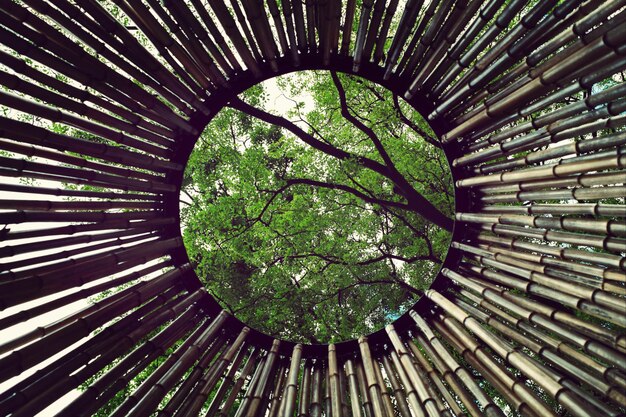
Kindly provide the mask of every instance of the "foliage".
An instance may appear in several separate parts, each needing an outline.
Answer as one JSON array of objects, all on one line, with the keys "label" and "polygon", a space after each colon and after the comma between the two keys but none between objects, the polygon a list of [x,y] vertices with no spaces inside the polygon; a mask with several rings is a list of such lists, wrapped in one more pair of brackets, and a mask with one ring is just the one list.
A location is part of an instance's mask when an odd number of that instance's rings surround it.
[{"label": "foliage", "polygon": [[415,111],[384,88],[355,77],[331,76],[326,72],[305,72],[277,79],[277,84],[291,97],[296,97],[292,110],[271,120],[265,108],[271,105],[271,87],[259,85],[243,93],[241,101],[234,100],[212,120],[197,143],[187,167],[181,195],[184,243],[202,281],[223,306],[249,325],[276,336],[311,343],[338,341],[373,331],[397,317],[414,302],[421,289],[427,288],[445,257],[450,233],[425,220],[419,210],[430,201],[447,220],[453,213],[452,188],[446,162],[432,131]]}]

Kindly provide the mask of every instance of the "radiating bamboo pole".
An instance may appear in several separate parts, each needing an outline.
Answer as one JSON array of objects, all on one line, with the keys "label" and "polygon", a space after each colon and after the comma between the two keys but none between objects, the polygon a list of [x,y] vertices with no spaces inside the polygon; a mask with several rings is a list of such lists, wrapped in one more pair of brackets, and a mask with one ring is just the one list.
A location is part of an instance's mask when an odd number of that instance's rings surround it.
[{"label": "radiating bamboo pole", "polygon": [[355,364],[360,394],[364,411],[366,417],[370,417],[374,416],[374,411],[371,400],[366,379],[364,368],[362,362],[357,360]]},{"label": "radiating bamboo pole", "polygon": [[199,381],[202,377],[204,372],[208,371],[210,366],[219,361],[219,358],[225,354],[225,347],[227,343],[226,338],[222,335],[218,335],[207,350],[201,353],[198,361],[192,369],[188,376],[178,387],[174,386],[176,390],[173,395],[165,405],[158,410],[157,416],[172,416],[184,407],[184,401],[197,389]]},{"label": "radiating bamboo pole", "polygon": [[325,375],[324,388],[323,409],[326,416],[332,417],[332,401],[331,394],[330,377],[328,372],[328,368],[326,368],[326,373]]},{"label": "radiating bamboo pole", "polygon": [[407,405],[407,401],[404,390],[400,382],[396,376],[395,371],[387,355],[382,356],[383,366],[388,379],[391,385],[396,406],[400,415],[403,417],[412,417],[411,411]]},{"label": "radiating bamboo pole", "polygon": [[61,151],[70,151],[93,157],[105,161],[146,169],[151,171],[162,169],[182,170],[182,165],[163,160],[147,155],[104,144],[100,144],[87,140],[51,132],[45,129],[26,123],[1,117],[3,129],[3,138],[12,139],[22,143],[28,143]]},{"label": "radiating bamboo pole", "polygon": [[[523,317],[530,322],[538,325],[581,348],[588,353],[599,357],[604,361],[612,364],[623,369],[624,354],[600,342],[593,339],[586,339],[582,338],[573,331],[559,324],[546,318],[546,316],[542,313],[546,310],[537,307],[541,307],[541,303],[524,303],[517,299],[506,298],[507,291],[489,286],[481,288],[481,292],[487,300],[497,303]],[[473,289],[477,282],[472,279],[466,280],[462,275],[449,271],[445,271],[447,275],[461,281],[466,285],[471,285]],[[538,306],[531,310],[526,304],[535,304]],[[601,373],[609,375],[604,369]],[[592,365],[591,361],[586,363],[588,366]]]},{"label": "radiating bamboo pole", "polygon": [[[215,23],[205,7],[203,7],[199,0],[192,0],[192,4],[195,12],[197,12],[199,17],[198,21],[201,21],[209,32],[215,43],[221,50],[228,62],[235,72],[242,70],[242,67],[224,38],[220,30]],[[204,30],[201,29],[202,35],[200,39],[208,44],[210,39]],[[191,20],[197,20],[194,15]]]},{"label": "radiating bamboo pole", "polygon": [[[296,38],[296,30],[294,26],[294,15],[292,7],[290,1],[286,1],[281,4],[286,27],[287,36],[289,40],[289,45],[288,49],[290,53],[292,60],[294,66],[300,66],[300,60],[298,52],[298,44]],[[298,5],[301,7],[301,4]]]},{"label": "radiating bamboo pole", "polygon": [[[194,97],[193,92],[189,90],[177,79],[134,38],[120,23],[113,19],[106,18],[101,8],[87,9],[94,13],[94,20],[74,5],[65,0],[57,2],[62,14],[58,12],[40,0],[28,0],[29,5],[39,10],[63,25],[95,49],[99,50],[109,60],[123,70],[132,75],[140,82],[151,87],[182,111],[188,110],[178,97],[195,107],[199,104],[198,100]],[[116,33],[122,42],[98,24],[98,17],[103,17],[108,24],[116,26]],[[86,29],[83,29],[74,22],[78,23]],[[105,43],[109,48],[103,48]],[[63,17],[64,12],[68,17]],[[127,61],[133,64],[129,65]]]},{"label": "radiating bamboo pole", "polygon": [[373,5],[372,11],[371,18],[368,25],[368,29],[364,45],[363,47],[362,56],[366,61],[370,61],[377,36],[377,34],[380,29],[382,19],[385,9],[385,5],[386,1],[382,0],[374,0]]},{"label": "radiating bamboo pole", "polygon": [[[31,331],[3,342],[0,346],[0,355],[9,352],[36,340],[41,339],[61,329],[63,329],[77,321],[87,319],[96,312],[100,312],[104,314],[104,311],[114,305],[121,299],[127,296],[130,291],[126,290],[115,294],[89,306],[83,308],[57,320],[47,325],[41,326]],[[180,289],[170,288],[164,294],[170,296],[174,296],[180,292]],[[145,286],[145,282],[141,282],[132,287],[132,291],[140,291]]]},{"label": "radiating bamboo pole", "polygon": [[[572,365],[549,349],[544,350],[539,344],[515,331],[511,329],[501,322],[497,320],[490,320],[490,324],[505,336],[514,341],[523,343],[528,349],[536,353],[541,350],[540,356],[547,362],[552,364],[552,368],[541,364],[539,366],[565,387],[571,390],[583,398],[595,408],[594,413],[601,412],[608,415],[615,415],[618,413],[605,403],[596,401],[593,397],[587,398],[588,396],[580,386],[578,381],[573,381],[567,377],[582,378],[592,388],[603,393],[608,393],[611,400],[618,402],[618,404],[624,404],[624,397],[614,388],[609,388],[609,386],[598,378],[583,369]],[[457,298],[456,303],[466,311],[481,317],[481,321],[487,320],[488,315]],[[554,367],[564,373],[553,371]]]},{"label": "radiating bamboo pole", "polygon": [[377,382],[381,390],[382,401],[386,416],[393,416],[395,413],[394,409],[388,389],[380,368],[380,365],[377,360],[374,360],[374,371],[376,375]]},{"label": "radiating bamboo pole", "polygon": [[[208,407],[207,412],[208,417],[217,415],[218,409],[229,390],[233,390],[236,383],[235,379],[238,372],[242,375],[248,363],[252,361],[256,352],[256,348],[250,348],[248,344],[244,344],[240,349],[233,361],[220,386]],[[247,361],[243,368],[240,368],[242,363],[245,359]]]},{"label": "radiating bamboo pole", "polygon": [[286,374],[288,370],[287,358],[283,357],[280,361],[273,384],[273,389],[269,398],[269,410],[266,414],[270,417],[276,417],[283,414],[284,408],[285,408],[284,393],[286,389]]},{"label": "radiating bamboo pole", "polygon": [[345,372],[341,369],[345,367],[345,361],[343,365],[339,368],[339,389],[340,393],[339,397],[341,402],[342,416],[350,416],[350,408],[348,404],[348,387],[347,378]]},{"label": "radiating bamboo pole", "polygon": [[488,113],[494,116],[502,114],[509,111],[521,101],[527,102],[556,87],[556,82],[566,80],[583,59],[590,60],[613,54],[613,48],[623,43],[625,34],[620,32],[619,28],[613,28],[603,36],[583,47],[575,55],[558,61],[553,58],[554,64],[553,68],[549,67],[521,87],[525,88],[522,92],[519,88],[515,93],[485,109],[485,111],[458,126],[446,134],[442,138],[444,142],[448,142],[458,137],[473,128],[479,120],[484,120]]},{"label": "radiating bamboo pole", "polygon": [[413,80],[404,96],[410,99],[421,86],[422,75],[424,70],[428,65],[429,60],[434,53],[435,45],[443,43],[445,37],[456,37],[454,27],[461,20],[459,14],[467,6],[465,1],[455,2],[443,0],[439,6],[436,13],[433,17],[417,43],[410,60],[408,60],[405,70],[405,74],[414,74]]},{"label": "radiating bamboo pole", "polygon": [[247,415],[255,415],[265,410],[262,406],[264,402],[264,393],[268,391],[274,372],[275,374],[278,357],[278,349],[280,345],[280,341],[275,339],[267,356],[262,372],[259,375],[258,384],[255,385],[254,390],[247,409]]},{"label": "radiating bamboo pole", "polygon": [[626,217],[626,205],[618,204],[594,203],[581,203],[572,205],[535,203],[531,203],[524,206],[487,205],[480,207],[480,212],[486,213],[491,212],[525,214],[545,214],[582,215],[604,217]]},{"label": "radiating bamboo pole", "polygon": [[413,353],[413,357],[417,359],[416,368],[420,374],[421,378],[426,381],[430,378],[431,383],[426,385],[426,389],[430,395],[435,401],[439,410],[443,416],[449,416],[453,415],[460,416],[464,415],[463,411],[452,396],[441,380],[441,376],[433,368],[428,361],[423,355],[413,340],[407,340],[407,344],[409,348]]},{"label": "radiating bamboo pole", "polygon": [[[47,119],[54,123],[62,123],[86,131],[115,143],[133,148],[165,158],[170,157],[171,153],[163,147],[169,148],[173,145],[172,141],[155,134],[137,128],[133,125],[122,121],[91,108],[84,104],[70,100],[63,96],[37,86],[10,74],[0,71],[0,82],[14,91],[48,102],[47,106],[25,98],[20,95],[3,92],[0,96],[0,104],[10,108]],[[140,136],[140,140],[124,133],[126,131],[134,131],[134,136]]]},{"label": "radiating bamboo pole", "polygon": [[[186,35],[187,43],[186,47],[194,57],[205,65],[214,68],[214,71],[218,71],[223,73],[228,77],[232,76],[234,72],[229,62],[219,49],[217,45],[209,36],[208,32],[200,22],[197,15],[192,12],[190,8],[184,7],[182,3],[171,2],[167,1],[165,5],[179,23],[181,29]],[[162,9],[156,5],[152,0],[150,4],[152,8],[158,11]],[[160,16],[166,16],[164,9]],[[179,35],[181,42],[185,39]],[[219,32],[215,30],[215,32],[219,37]],[[209,18],[207,22],[212,22]],[[206,51],[210,52],[207,55]]]},{"label": "radiating bamboo pole", "polygon": [[527,268],[528,263],[521,263],[524,261],[506,263],[494,260],[497,254],[493,255],[489,252],[466,245],[461,245],[464,251],[477,254],[481,263],[522,278],[531,282],[539,284],[539,287],[557,291],[575,298],[585,300],[590,303],[597,304],[600,309],[607,309],[612,310],[619,314],[623,305],[623,301],[620,297],[609,292],[580,285],[570,280],[560,279],[556,279],[546,275]]},{"label": "radiating bamboo pole", "polygon": [[271,32],[267,15],[262,3],[252,0],[246,0],[241,2],[246,14],[247,18],[258,45],[261,51],[263,58],[269,62],[273,71],[277,71],[278,67],[276,61],[278,50]]},{"label": "radiating bamboo pole", "polygon": [[[535,27],[540,19],[554,6],[556,2],[543,2],[528,11],[520,22],[515,25],[510,31],[504,33],[497,46],[488,50],[476,63],[472,70],[466,72],[448,94],[448,100],[446,104],[454,98],[459,101],[459,95],[471,96],[479,89],[484,87],[494,78],[494,71],[505,68],[511,64],[512,58],[520,59],[517,54],[513,55],[511,51],[515,49],[514,42],[519,38],[533,41],[537,39],[533,34],[540,29],[541,25]],[[498,30],[506,29],[514,12],[513,8],[523,6],[524,2],[513,2],[510,8],[503,12],[501,17],[509,20],[502,26],[498,25]],[[481,44],[480,49],[485,48],[486,44]],[[478,71],[484,71],[486,75],[484,75]],[[571,7],[571,1],[566,7]],[[501,18],[495,22],[500,23]],[[494,35],[493,30],[490,35]]]},{"label": "radiating bamboo pole", "polygon": [[67,190],[60,188],[56,188],[33,186],[17,184],[0,184],[0,190],[15,193],[36,195],[38,198],[42,198],[44,195],[76,197],[101,199],[112,200],[128,200],[151,201],[156,202],[162,200],[162,195],[158,194],[145,194],[123,193],[100,191],[72,190]]},{"label": "radiating bamboo pole", "polygon": [[377,64],[381,62],[383,58],[385,45],[384,45],[388,35],[390,26],[398,5],[398,0],[391,0],[387,6],[385,10],[385,15],[378,35],[376,40],[374,53],[372,61]]},{"label": "radiating bamboo pole", "polygon": [[274,29],[278,36],[279,43],[281,47],[283,55],[286,55],[289,49],[287,38],[284,27],[280,12],[276,0],[268,0],[267,2],[272,19],[274,23]]},{"label": "radiating bamboo pole", "polygon": [[353,417],[362,417],[362,406],[359,400],[359,382],[357,378],[355,367],[353,363],[353,359],[347,359],[345,363],[345,370],[347,377],[349,392],[351,411]]},{"label": "radiating bamboo pole", "polygon": [[365,0],[362,5],[361,8],[355,46],[353,54],[353,71],[358,73],[363,57],[363,51],[365,44],[367,33],[367,29],[369,22],[372,7],[374,3],[374,0]]},{"label": "radiating bamboo pole", "polygon": [[[149,386],[147,391],[126,413],[127,416],[143,415],[147,412],[153,412],[163,398],[163,394],[167,392],[204,351],[224,324],[226,320],[227,314],[222,311],[198,337],[194,343],[181,353],[180,357],[174,357],[175,361],[168,361],[162,365],[169,370],[160,378],[153,378],[154,374],[143,383]],[[115,411],[119,415],[120,409]],[[174,362],[169,366],[169,362]]]},{"label": "radiating bamboo pole", "polygon": [[436,291],[428,290],[426,293],[427,297],[443,308],[461,322],[491,348],[495,351],[497,355],[503,358],[509,363],[531,377],[535,381],[574,415],[591,417],[594,413],[582,400],[580,397],[554,379],[553,376],[543,370],[540,366],[523,354],[516,350],[512,349],[510,345],[481,326],[475,318],[464,312]]},{"label": "radiating bamboo pole", "polygon": [[[0,293],[0,305],[4,308],[56,293],[61,290],[68,289],[102,278],[116,272],[125,270],[131,265],[135,266],[160,257],[166,255],[168,250],[178,245],[177,239],[172,239],[168,241],[160,241],[144,243],[131,248],[119,251],[116,255],[104,255],[104,258],[115,260],[117,265],[113,267],[95,262],[102,257],[97,257],[91,262],[78,262],[68,267],[53,271],[48,274],[37,275],[13,281],[0,283],[0,289],[7,290],[4,294]],[[70,272],[75,272],[85,267],[93,267],[97,265],[97,268],[81,276],[77,274],[69,278],[66,274]],[[189,270],[190,266],[188,264],[167,275],[181,274]],[[122,260],[126,257],[134,258],[126,265],[121,265]]]},{"label": "radiating bamboo pole", "polygon": [[[482,269],[478,268],[478,273],[488,279],[497,283],[514,288],[525,290],[528,294],[537,296],[563,304],[561,305],[577,309],[600,319],[612,322],[621,326],[626,325],[624,315],[612,309],[603,307],[594,302],[585,300],[584,298],[569,293],[565,291],[534,283],[530,283],[524,279],[520,279],[512,275],[506,274],[488,269]],[[473,264],[469,269],[474,269]]]},{"label": "radiating bamboo pole", "polygon": [[[243,25],[242,28],[244,35],[250,44],[247,45],[237,27],[236,23],[224,2],[210,2],[209,4],[225,32],[228,38],[233,44],[237,52],[247,67],[258,77],[260,73],[256,59],[258,55],[256,45],[250,35],[247,26]],[[239,7],[234,2],[233,10],[240,22],[242,18]],[[203,9],[203,5],[194,2],[196,9]]]},{"label": "radiating bamboo pole", "polygon": [[385,72],[383,76],[385,80],[389,79],[400,56],[405,43],[417,18],[423,3],[423,0],[409,0],[405,5],[404,9],[390,47],[388,53],[388,57],[385,64]]},{"label": "radiating bamboo pole", "polygon": [[314,0],[306,0],[306,16],[307,38],[307,46],[308,50],[313,51],[317,51],[318,49],[316,41],[316,23],[318,19],[317,14],[315,2]]},{"label": "radiating bamboo pole", "polygon": [[[128,4],[119,0],[114,0],[117,5],[134,21],[155,46],[161,55],[165,57],[172,66],[176,66],[175,60],[180,62],[185,72],[191,77],[193,83],[197,83],[203,90],[212,90],[211,83],[224,85],[225,83],[223,76],[216,68],[212,60],[208,59],[204,62],[197,62],[201,60],[200,55],[194,54],[191,48],[187,49],[180,43],[175,40],[156,19],[150,11],[150,9],[141,3]],[[185,44],[193,44],[187,37]],[[179,30],[174,33],[180,35]]]},{"label": "radiating bamboo pole", "polygon": [[[221,406],[217,415],[221,417],[228,415],[242,388],[243,387],[247,377],[251,374],[255,366],[257,371],[261,368],[262,360],[260,360],[261,350],[258,349],[251,353],[247,360],[247,361],[236,380],[234,385],[229,394],[225,402]],[[213,403],[207,412],[206,417],[212,417],[211,411],[213,411]],[[217,404],[218,408],[221,405]]]},{"label": "radiating bamboo pole", "polygon": [[[147,231],[152,232],[152,235],[158,235],[158,231],[175,222],[174,218],[157,218],[146,220],[134,221],[126,216],[121,216],[123,217],[111,220],[106,220],[94,223],[73,224],[57,227],[51,227],[39,229],[13,231],[5,229],[4,233],[0,233],[0,240],[5,242],[38,237],[70,235],[80,234],[86,232],[103,231],[121,229],[142,233]],[[44,270],[43,268],[48,271],[59,265],[67,263],[67,261],[54,264],[52,267],[32,268],[25,272],[16,272],[9,274],[14,278],[29,276],[31,272],[36,271],[40,272]],[[30,221],[23,211],[22,216],[23,220]],[[77,253],[81,253],[86,252],[83,247]],[[4,278],[5,274],[0,274]]]},{"label": "radiating bamboo pole", "polygon": [[311,403],[311,395],[312,387],[311,376],[313,365],[311,360],[306,360],[304,366],[300,392],[298,403],[298,410],[297,417],[308,417]]},{"label": "radiating bamboo pole", "polygon": [[[451,69],[458,61],[462,52],[469,46],[470,42],[474,40],[479,33],[493,17],[503,2],[502,0],[491,0],[482,5],[482,9],[477,12],[477,7],[481,6],[481,4],[470,5],[463,14],[463,18],[458,20],[457,27],[458,32],[454,37],[455,41],[450,44],[450,40],[446,38],[446,42],[449,46],[444,43],[440,48],[443,55],[438,62],[432,59],[434,67],[429,74],[425,74],[425,78],[422,89],[427,89],[433,96],[437,97],[441,92],[440,82],[444,76],[449,77],[448,71],[452,73]],[[473,21],[467,20],[476,17]]]},{"label": "radiating bamboo pole", "polygon": [[[116,72],[111,70],[92,56],[83,53],[79,46],[70,41],[61,33],[53,29],[44,21],[26,11],[16,4],[6,4],[2,5],[13,13],[25,15],[21,19],[28,19],[31,26],[53,38],[55,42],[31,45],[14,37],[8,32],[1,31],[12,39],[9,43],[14,47],[33,54],[33,58],[44,60],[44,63],[53,62],[68,75],[73,74],[81,81],[86,80],[85,84],[93,83],[95,87],[121,102],[134,102],[130,106],[137,109],[141,107],[138,102],[126,95],[122,95],[119,91],[127,91],[147,105],[146,116],[153,111],[158,111],[160,115],[171,123],[185,129],[190,129],[185,121],[174,113],[156,98]],[[24,25],[3,9],[0,13],[0,22],[24,36],[31,39],[37,39],[34,30]],[[83,68],[93,68],[101,72],[110,84],[120,88],[116,90],[106,85],[103,81],[91,79]],[[46,49],[55,54],[65,57],[73,66],[73,70],[66,64],[46,53]],[[38,46],[37,50],[33,50],[33,46]]]},{"label": "radiating bamboo pole", "polygon": [[386,325],[386,331],[399,358],[400,363],[411,382],[419,399],[419,401],[428,416],[440,416],[441,414],[435,400],[433,399],[428,391],[425,379],[420,374],[412,360],[408,350],[395,329],[393,325]]},{"label": "radiating bamboo pole", "polygon": [[[0,379],[3,381],[12,376],[19,374],[20,370],[34,365],[53,352],[57,352],[86,336],[92,331],[113,319],[118,315],[142,304],[144,300],[149,299],[170,288],[184,273],[185,269],[176,269],[152,280],[136,289],[131,287],[120,295],[104,301],[105,307],[64,327],[63,329],[53,333],[31,344],[0,359],[1,368]],[[46,346],[45,351],[41,346]]]},{"label": "radiating bamboo pole", "polygon": [[371,354],[370,348],[366,337],[359,337],[359,346],[361,354],[361,358],[363,365],[368,392],[370,397],[374,416],[386,416],[381,391],[374,368],[375,364]]},{"label": "radiating bamboo pole", "polygon": [[356,0],[348,0],[346,4],[346,8],[344,22],[342,28],[343,32],[340,51],[341,55],[348,55],[350,47],[352,31],[353,31],[353,25],[356,7]]},{"label": "radiating bamboo pole", "polygon": [[426,416],[425,411],[418,397],[413,384],[409,376],[406,372],[396,351],[394,350],[390,350],[390,356],[403,386],[407,397],[408,402],[414,415],[418,417]]},{"label": "radiating bamboo pole", "polygon": [[46,313],[60,307],[68,305],[78,300],[88,299],[89,296],[98,294],[108,289],[115,288],[126,283],[137,280],[142,277],[163,269],[168,269],[172,264],[170,260],[162,261],[151,266],[121,276],[115,279],[92,286],[49,301],[30,308],[18,311],[5,316],[0,321],[0,329],[5,329]]},{"label": "radiating bamboo pole", "polygon": [[[460,366],[437,337],[424,319],[412,309],[409,313],[424,337],[418,335],[418,340],[440,371],[443,378],[459,397],[465,406],[471,414],[480,414],[481,410],[478,410],[474,400],[482,407],[482,413],[490,417],[503,417],[502,412],[484,392],[478,385],[464,367]],[[455,374],[473,395],[475,399],[471,398],[465,388],[459,384],[454,376]]]},{"label": "radiating bamboo pole", "polygon": [[398,64],[396,72],[404,76],[410,77],[412,71],[406,69],[410,60],[415,56],[414,52],[415,52],[423,34],[428,27],[435,15],[435,12],[442,0],[438,0],[426,4],[425,9],[421,15],[417,26],[413,33],[412,38]]},{"label": "radiating bamboo pole", "polygon": [[322,395],[321,391],[322,383],[322,365],[319,361],[314,364],[313,371],[312,379],[311,383],[312,387],[310,405],[310,417],[322,417]]},{"label": "radiating bamboo pole", "polygon": [[505,397],[508,403],[519,412],[529,416],[556,416],[553,410],[549,408],[532,393],[529,388],[513,377],[505,368],[484,352],[483,348],[457,325],[447,318],[439,317],[431,323],[437,330],[463,357],[474,368],[501,394]]},{"label": "radiating bamboo pole", "polygon": [[548,229],[555,229],[576,232],[588,233],[600,235],[622,237],[626,236],[626,223],[618,220],[592,219],[584,219],[573,217],[562,216],[558,217],[554,216],[548,217],[530,215],[526,215],[491,213],[487,214],[479,213],[455,213],[456,220],[471,223],[502,224]]},{"label": "radiating bamboo pole", "polygon": [[[204,375],[199,379],[198,384],[185,400],[182,406],[173,405],[172,408],[175,412],[174,415],[198,415],[202,407],[208,399],[209,395],[214,389],[219,380],[222,378],[228,367],[235,358],[235,356],[242,348],[250,330],[249,328],[244,327],[235,340],[228,344],[226,349],[220,357],[216,359]],[[197,366],[202,370],[203,363],[199,362]],[[190,375],[185,382],[194,380]],[[178,390],[184,392],[182,385]],[[169,401],[174,403],[174,398]]]},{"label": "radiating bamboo pole", "polygon": [[[561,88],[534,102],[521,108],[518,112],[504,119],[488,125],[472,134],[468,140],[472,141],[493,132],[499,126],[503,126],[512,121],[529,117],[534,113],[540,110],[548,109],[556,103],[566,97],[574,95],[579,92],[587,90],[589,86],[603,80],[617,72],[624,66],[623,62],[601,59],[598,63],[598,68],[591,72],[583,71],[580,78],[571,83],[561,86]],[[525,131],[527,124],[522,122],[518,124],[493,135],[493,139],[485,138],[489,141],[500,141],[513,136],[521,131]],[[470,144],[467,149],[474,149],[474,145]]]},{"label": "radiating bamboo pole", "polygon": [[[519,266],[526,265],[537,271],[555,278],[561,278],[599,289],[617,294],[623,294],[624,288],[620,283],[626,282],[626,273],[608,270],[603,268],[595,267],[571,262],[547,259],[542,255],[537,256],[532,254],[511,251],[491,245],[480,244],[478,248],[483,249],[495,254],[492,256],[499,257],[504,262]],[[550,265],[556,266],[545,266]]]},{"label": "radiating bamboo pole", "polygon": [[[84,235],[54,239],[52,239],[42,242],[11,245],[6,245],[0,249],[0,254],[5,257],[11,257],[20,254],[42,251],[48,249],[56,249],[77,244],[82,244],[97,242],[101,240],[116,239],[118,243],[122,241],[122,237],[132,236],[123,240],[126,242],[130,242],[149,239],[155,235],[150,233],[150,228],[147,229],[147,234],[145,229],[140,228],[138,229],[132,229],[120,232],[111,232],[94,235]],[[19,267],[19,264],[10,263],[0,266],[1,269],[8,270],[14,268]],[[28,265],[33,265],[44,261],[38,259],[37,261],[29,260]]]},{"label": "radiating bamboo pole", "polygon": [[175,318],[203,296],[202,292],[198,292],[188,297],[181,297],[166,303],[173,293],[161,296],[132,313],[134,321],[141,317],[140,325],[133,328],[133,320],[129,319],[122,323],[119,322],[107,328],[108,337],[94,338],[84,344],[80,355],[66,354],[54,364],[47,367],[48,372],[42,372],[40,376],[36,374],[28,380],[23,382],[18,396],[11,396],[3,399],[0,407],[17,415],[26,416],[35,414],[49,404],[51,400],[58,398],[90,377],[107,365],[109,361],[126,351],[153,330],[168,320]]},{"label": "radiating bamboo pole", "polygon": [[341,395],[339,379],[339,366],[337,360],[336,349],[334,344],[329,344],[328,349],[328,373],[329,387],[331,398],[332,417],[343,417],[343,410],[341,406]]},{"label": "radiating bamboo pole", "polygon": [[525,135],[514,138],[506,142],[499,143],[495,146],[481,149],[474,153],[468,154],[458,158],[453,162],[454,166],[476,165],[480,163],[488,162],[502,156],[513,156],[520,152],[563,141],[605,129],[612,129],[621,127],[626,123],[625,119],[621,114],[626,108],[626,99],[621,99],[610,102],[604,107],[565,119],[554,122],[545,127],[535,130]]},{"label": "radiating bamboo pole", "polygon": [[136,376],[158,357],[166,352],[172,345],[194,329],[201,319],[197,314],[196,310],[190,309],[152,338],[146,341],[140,346],[114,366],[92,384],[76,399],[62,409],[59,415],[64,416],[91,415],[114,396],[118,392],[129,384],[132,379]]},{"label": "radiating bamboo pole", "polygon": [[288,378],[283,398],[285,405],[280,416],[290,417],[294,414],[296,407],[296,401],[298,390],[298,378],[301,365],[302,349],[302,344],[297,344],[294,348],[292,353],[290,367],[289,366]]},{"label": "radiating bamboo pole", "polygon": [[[469,291],[461,289],[458,294],[476,303],[491,313],[512,324],[508,326],[461,300],[457,300],[457,304],[469,313],[480,316],[480,320],[491,325],[509,338],[529,348],[549,362],[554,364],[572,378],[589,385],[593,389],[622,405],[626,403],[626,398],[620,391],[626,387],[626,380],[623,374],[614,368],[601,365],[577,351],[533,327],[529,326],[505,312],[501,311],[496,305],[481,299]],[[536,343],[514,330],[513,326],[533,336],[540,343]],[[598,373],[594,374],[576,364],[584,364]],[[561,358],[557,352],[576,361],[568,362],[567,358]],[[610,384],[602,380],[603,375],[607,380],[611,380]],[[568,387],[572,388],[573,384],[569,383]]]}]

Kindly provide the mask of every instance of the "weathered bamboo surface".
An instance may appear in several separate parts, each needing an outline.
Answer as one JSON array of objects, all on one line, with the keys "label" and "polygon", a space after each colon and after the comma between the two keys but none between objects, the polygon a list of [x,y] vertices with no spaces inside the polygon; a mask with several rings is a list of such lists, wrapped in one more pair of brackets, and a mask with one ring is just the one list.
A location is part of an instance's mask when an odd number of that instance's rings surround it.
[{"label": "weathered bamboo surface", "polygon": [[[19,0],[0,2],[0,224],[0,388],[0,415],[33,416],[81,385],[83,389],[57,410],[61,416],[88,416],[101,409],[115,416],[262,416],[335,417],[492,416],[622,416],[626,408],[626,0],[429,0],[346,0],[112,1]],[[430,118],[451,161],[459,199],[452,251],[460,260],[443,268],[434,285],[405,317],[379,333],[348,343],[315,348],[261,337],[224,312],[204,290],[185,256],[178,223],[178,185],[188,151],[227,95],[274,75],[309,67],[347,71],[391,86]],[[112,409],[107,404],[122,390],[124,400]]]}]

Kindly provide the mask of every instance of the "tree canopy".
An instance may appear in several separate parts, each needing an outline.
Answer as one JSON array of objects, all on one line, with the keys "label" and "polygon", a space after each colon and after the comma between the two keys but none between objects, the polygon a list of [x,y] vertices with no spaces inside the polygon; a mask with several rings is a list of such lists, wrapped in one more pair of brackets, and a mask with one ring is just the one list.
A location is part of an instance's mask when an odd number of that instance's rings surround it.
[{"label": "tree canopy", "polygon": [[[181,191],[181,220],[186,248],[200,278],[223,307],[249,325],[274,336],[309,343],[337,342],[372,332],[401,315],[430,284],[444,260],[449,243],[453,211],[453,191],[447,163],[431,128],[413,108],[384,88],[361,78],[336,73],[308,71],[281,77],[273,83],[258,84],[230,102],[206,127],[189,159]],[[278,93],[291,105],[289,109],[270,109]]]}]

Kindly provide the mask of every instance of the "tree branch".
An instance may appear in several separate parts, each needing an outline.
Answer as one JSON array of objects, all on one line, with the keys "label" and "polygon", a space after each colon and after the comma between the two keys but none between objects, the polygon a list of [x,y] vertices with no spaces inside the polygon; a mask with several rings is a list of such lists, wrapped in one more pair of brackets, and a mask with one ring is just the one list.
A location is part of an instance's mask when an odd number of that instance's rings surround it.
[{"label": "tree branch", "polygon": [[341,184],[329,183],[307,179],[291,179],[287,181],[287,185],[299,185],[297,184],[308,185],[323,188],[334,189],[344,191],[354,195],[364,201],[373,204],[377,204],[382,206],[399,208],[406,210],[410,210],[410,208],[407,204],[395,202],[394,201],[379,199],[371,197],[351,187]]},{"label": "tree branch", "polygon": [[399,103],[398,96],[394,94],[393,96],[394,106],[398,115],[403,123],[404,123],[416,133],[420,136],[428,143],[438,148],[441,148],[441,144],[431,136],[427,134],[427,133],[411,120],[407,117],[403,113]]},{"label": "tree branch", "polygon": [[239,98],[235,97],[227,104],[232,108],[239,110],[268,123],[276,125],[290,131],[298,137],[302,141],[320,151],[341,160],[347,160],[351,159],[355,160],[361,165],[387,177],[388,173],[385,165],[366,157],[356,155],[342,150],[317,139],[290,121],[282,117],[273,115],[260,109],[246,103]]},{"label": "tree branch", "polygon": [[388,169],[393,169],[394,165],[383,145],[374,131],[351,114],[348,107],[345,90],[335,71],[331,71],[331,76],[339,95],[341,107],[341,113],[343,117],[368,136],[374,145],[377,151],[380,155]]},{"label": "tree branch", "polygon": [[230,102],[229,106],[266,122],[289,130],[309,145],[329,155],[342,160],[352,159],[362,166],[378,173],[389,179],[398,186],[408,203],[409,209],[417,213],[445,230],[452,231],[454,221],[443,213],[413,188],[407,180],[397,171],[393,165],[384,165],[367,157],[359,156],[332,146],[317,139],[290,121],[282,117],[273,115],[246,103],[235,96]]}]

